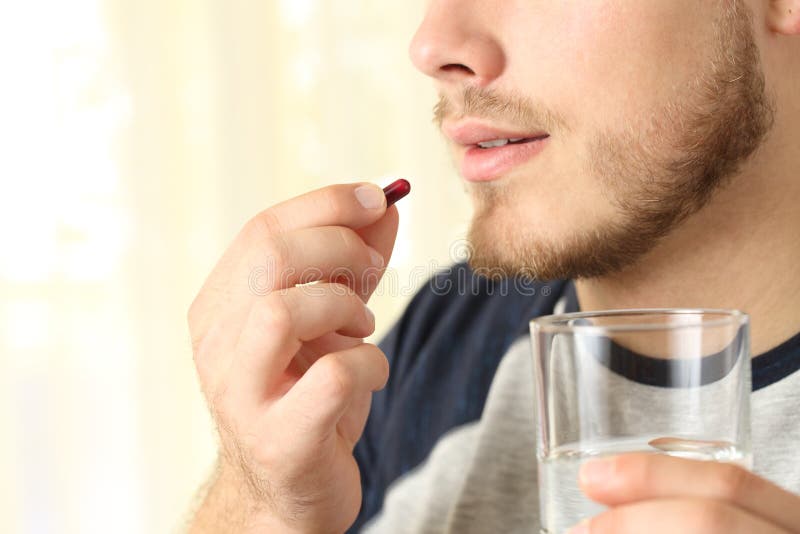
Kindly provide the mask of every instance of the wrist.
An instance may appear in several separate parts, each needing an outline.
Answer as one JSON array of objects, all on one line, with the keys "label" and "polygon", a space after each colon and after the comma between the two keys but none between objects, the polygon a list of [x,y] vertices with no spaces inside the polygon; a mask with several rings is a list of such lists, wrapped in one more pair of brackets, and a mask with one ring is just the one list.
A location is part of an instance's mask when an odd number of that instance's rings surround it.
[{"label": "wrist", "polygon": [[259,533],[296,534],[278,521],[275,513],[271,510],[266,498],[260,500],[246,480],[246,476],[242,471],[220,459],[208,485],[207,491],[189,529],[189,534],[221,533],[254,534]]}]

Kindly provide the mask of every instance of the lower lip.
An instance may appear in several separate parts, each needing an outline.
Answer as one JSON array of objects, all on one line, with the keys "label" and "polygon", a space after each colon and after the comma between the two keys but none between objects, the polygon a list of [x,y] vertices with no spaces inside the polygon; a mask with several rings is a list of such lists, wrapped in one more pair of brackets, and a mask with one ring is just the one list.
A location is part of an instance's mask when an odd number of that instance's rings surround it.
[{"label": "lower lip", "polygon": [[461,173],[465,180],[472,182],[483,182],[497,179],[505,175],[513,169],[529,160],[537,155],[546,147],[549,136],[524,143],[512,144],[485,149],[475,146],[468,148],[461,163]]}]

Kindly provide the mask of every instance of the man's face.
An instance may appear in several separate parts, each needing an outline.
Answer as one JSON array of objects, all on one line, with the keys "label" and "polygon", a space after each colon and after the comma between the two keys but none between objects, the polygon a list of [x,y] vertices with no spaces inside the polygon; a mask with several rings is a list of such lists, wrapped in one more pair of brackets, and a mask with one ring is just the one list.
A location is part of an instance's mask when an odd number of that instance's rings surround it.
[{"label": "man's face", "polygon": [[[761,142],[773,122],[752,28],[752,15],[744,0],[579,0],[570,2],[535,0],[431,0],[426,18],[411,44],[411,56],[418,68],[435,79],[440,96],[434,117],[450,140],[451,151],[474,203],[475,212],[469,234],[473,249],[471,265],[492,274],[523,274],[542,279],[598,276],[622,270],[636,261],[687,217],[702,208]],[[474,144],[482,138],[523,137],[537,140],[484,149]]]}]

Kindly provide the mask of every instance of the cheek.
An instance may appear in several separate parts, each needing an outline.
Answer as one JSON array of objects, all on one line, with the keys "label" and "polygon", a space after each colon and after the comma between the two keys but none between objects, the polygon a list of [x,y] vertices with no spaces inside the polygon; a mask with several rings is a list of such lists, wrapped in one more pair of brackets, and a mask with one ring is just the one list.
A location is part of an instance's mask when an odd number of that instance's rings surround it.
[{"label": "cheek", "polygon": [[[527,36],[521,41],[511,44],[519,59],[510,63],[523,79],[517,81],[545,105],[560,112],[575,130],[613,127],[616,120],[619,124],[644,116],[658,104],[673,98],[677,90],[686,85],[696,74],[703,48],[714,13],[700,13],[711,3],[695,0],[585,0],[578,2],[548,2],[536,3],[542,7],[526,21],[517,23],[514,34]],[[520,24],[529,24],[525,32]]]}]

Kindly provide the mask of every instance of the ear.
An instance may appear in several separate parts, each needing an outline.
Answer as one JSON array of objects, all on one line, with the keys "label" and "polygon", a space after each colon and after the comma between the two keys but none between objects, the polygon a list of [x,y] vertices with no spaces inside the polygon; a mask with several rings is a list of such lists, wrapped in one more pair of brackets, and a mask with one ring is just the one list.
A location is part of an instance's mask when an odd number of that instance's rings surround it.
[{"label": "ear", "polygon": [[768,22],[769,28],[774,32],[786,35],[800,35],[800,0],[769,0]]}]

